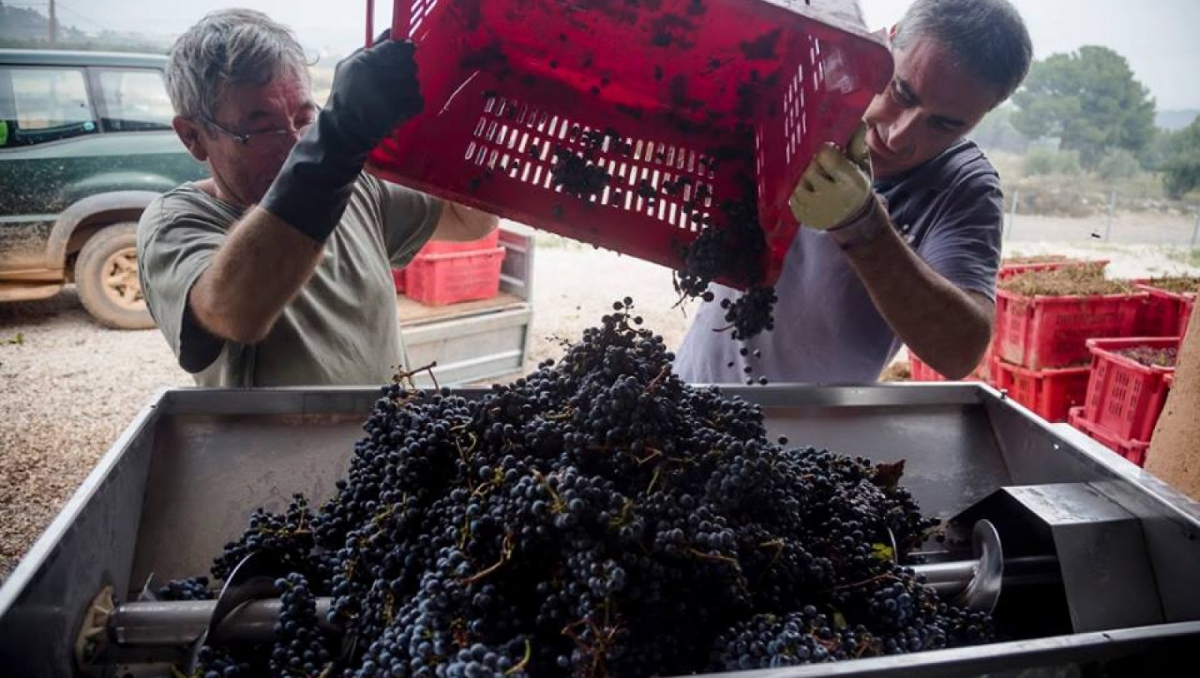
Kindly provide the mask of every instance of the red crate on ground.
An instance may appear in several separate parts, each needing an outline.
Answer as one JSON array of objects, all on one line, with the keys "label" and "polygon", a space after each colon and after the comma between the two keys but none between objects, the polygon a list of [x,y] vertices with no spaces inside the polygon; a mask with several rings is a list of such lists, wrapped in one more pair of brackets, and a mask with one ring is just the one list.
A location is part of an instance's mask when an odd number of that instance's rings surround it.
[{"label": "red crate on ground", "polygon": [[1066,267],[1081,266],[1094,267],[1101,271],[1105,269],[1110,260],[1095,260],[1061,259],[1063,260],[1022,263],[1002,263],[998,273],[998,279],[1003,280],[1022,273],[1047,270],[1053,270]]},{"label": "red crate on ground", "polygon": [[489,251],[499,246],[500,229],[497,228],[483,238],[475,240],[458,242],[430,240],[418,251],[418,255]]},{"label": "red crate on ground", "polygon": [[427,305],[444,305],[453,303],[491,298],[498,294],[501,265],[505,254],[503,246],[487,251],[424,255],[416,257],[406,269],[406,296]]},{"label": "red crate on ground", "polygon": [[1069,417],[1070,425],[1081,431],[1111,450],[1139,466],[1144,466],[1146,453],[1151,443],[1147,442],[1123,438],[1086,418],[1083,407],[1075,407],[1070,410]]},{"label": "red crate on ground", "polygon": [[1178,337],[1170,338],[1117,338],[1088,340],[1087,345],[1093,357],[1085,409],[1086,418],[1124,439],[1149,440],[1166,399],[1167,390],[1166,375],[1174,372],[1174,367],[1147,366],[1117,352],[1140,347],[1155,349],[1178,348],[1180,341]]},{"label": "red crate on ground", "polygon": [[[376,148],[367,167],[377,176],[533,226],[675,268],[682,266],[681,247],[693,241],[707,222],[724,225],[723,201],[754,201],[751,213],[766,234],[764,283],[774,284],[798,227],[787,203],[799,177],[824,142],[848,143],[872,99],[890,81],[894,61],[884,39],[850,24],[858,12],[850,0],[826,0],[820,13],[800,3],[759,0],[623,2],[527,2],[523,0],[394,0],[392,35],[415,41],[424,110]],[[558,149],[608,173],[608,183],[582,197],[565,192],[553,179],[561,162]]]},{"label": "red crate on ground", "polygon": [[1002,289],[998,289],[995,329],[997,336],[997,354],[1003,361],[1035,370],[1072,366],[1090,359],[1086,344],[1087,339],[1098,337],[1124,337],[1133,335],[1140,309],[1148,297],[1148,292],[1115,295],[1059,296],[1024,296]]},{"label": "red crate on ground", "polygon": [[395,289],[398,294],[405,292],[407,274],[405,269],[392,268],[392,275]]},{"label": "red crate on ground", "polygon": [[1189,317],[1196,300],[1196,293],[1181,293],[1155,287],[1152,281],[1144,280],[1134,282],[1134,287],[1150,294],[1147,303],[1143,308],[1138,325],[1138,332],[1141,336],[1164,337],[1178,336],[1184,334]]},{"label": "red crate on ground", "polygon": [[997,389],[1006,390],[1008,396],[1049,422],[1066,422],[1070,407],[1084,404],[1087,392],[1089,367],[1032,370],[997,359],[993,361],[991,370],[993,383]]}]

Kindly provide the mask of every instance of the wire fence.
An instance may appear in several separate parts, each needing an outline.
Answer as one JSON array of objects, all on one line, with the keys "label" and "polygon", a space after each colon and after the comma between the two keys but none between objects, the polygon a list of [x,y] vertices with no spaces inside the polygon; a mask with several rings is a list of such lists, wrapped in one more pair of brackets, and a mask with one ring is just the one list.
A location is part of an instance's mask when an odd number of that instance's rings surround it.
[{"label": "wire fence", "polygon": [[1137,204],[1116,192],[1110,193],[1105,208],[1088,217],[1072,217],[1022,213],[1019,188],[1008,195],[1003,237],[1006,242],[1047,241],[1081,243],[1135,244],[1162,247],[1195,249],[1200,246],[1200,208],[1190,206],[1186,209],[1124,209],[1122,205]]}]

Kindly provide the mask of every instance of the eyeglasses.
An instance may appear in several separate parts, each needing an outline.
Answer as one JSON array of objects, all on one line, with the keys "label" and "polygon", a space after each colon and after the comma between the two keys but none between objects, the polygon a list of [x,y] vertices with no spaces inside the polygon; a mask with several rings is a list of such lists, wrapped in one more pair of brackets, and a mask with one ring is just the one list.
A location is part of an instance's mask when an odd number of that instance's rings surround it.
[{"label": "eyeglasses", "polygon": [[284,139],[298,137],[306,131],[317,119],[316,113],[320,113],[320,107],[315,107],[315,112],[311,121],[298,127],[267,130],[255,132],[239,133],[228,129],[206,115],[199,116],[203,122],[234,140],[238,144],[249,147],[274,146]]}]

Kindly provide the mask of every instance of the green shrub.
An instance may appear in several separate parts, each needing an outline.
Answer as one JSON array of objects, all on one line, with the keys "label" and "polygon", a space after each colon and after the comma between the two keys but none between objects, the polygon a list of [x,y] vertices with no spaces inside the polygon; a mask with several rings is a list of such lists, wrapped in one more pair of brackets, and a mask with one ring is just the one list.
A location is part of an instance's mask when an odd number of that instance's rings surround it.
[{"label": "green shrub", "polygon": [[1125,149],[1109,149],[1099,163],[1097,168],[1097,172],[1101,179],[1107,182],[1112,182],[1125,179],[1131,179],[1137,176],[1141,171],[1141,167],[1137,158],[1129,151]]},{"label": "green shrub", "polygon": [[1068,151],[1045,148],[1033,148],[1026,154],[1022,168],[1024,176],[1034,176],[1057,175],[1077,176],[1082,173],[1079,151]]}]

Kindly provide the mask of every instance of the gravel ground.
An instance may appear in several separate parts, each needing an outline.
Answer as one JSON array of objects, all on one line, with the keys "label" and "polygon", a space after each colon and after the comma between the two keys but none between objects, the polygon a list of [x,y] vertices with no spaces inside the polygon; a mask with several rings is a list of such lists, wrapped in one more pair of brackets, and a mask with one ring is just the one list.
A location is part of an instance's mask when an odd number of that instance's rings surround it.
[{"label": "gravel ground", "polygon": [[52,300],[0,305],[0,411],[5,412],[0,427],[0,578],[8,573],[119,434],[159,387],[190,384],[189,376],[176,366],[171,352],[157,330],[130,332],[106,330],[93,323],[80,305],[74,289],[70,288]]},{"label": "gravel ground", "polygon": [[[159,388],[192,384],[156,330],[132,332],[107,330],[93,323],[82,309],[73,288],[51,300],[0,305],[0,483],[0,577],[2,581],[119,434]],[[663,335],[669,346],[677,346],[686,329],[694,303],[676,307],[669,269],[539,233],[535,264],[533,340],[527,368],[563,352],[557,337],[573,340],[609,310],[613,301],[629,294],[649,327]],[[1032,241],[1031,218],[1023,217],[1020,236],[1005,243],[1005,256],[1051,253],[1110,259],[1110,276],[1133,277],[1190,271],[1170,257],[1167,250],[1143,245]],[[1047,222],[1046,236],[1062,233],[1060,224]]]}]

